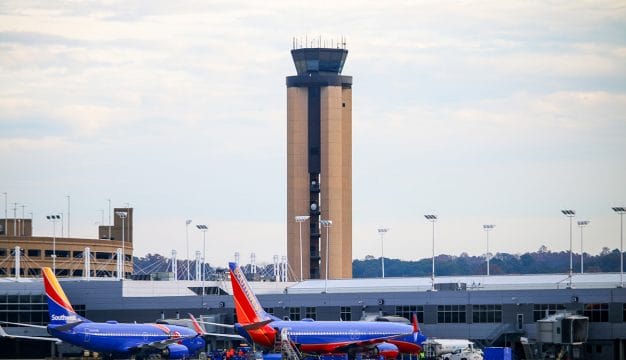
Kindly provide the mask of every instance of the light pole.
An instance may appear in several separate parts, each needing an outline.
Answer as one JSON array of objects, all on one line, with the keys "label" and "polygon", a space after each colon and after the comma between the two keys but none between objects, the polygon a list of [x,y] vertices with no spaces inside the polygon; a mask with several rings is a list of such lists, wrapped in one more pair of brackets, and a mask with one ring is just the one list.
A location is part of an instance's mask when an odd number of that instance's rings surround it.
[{"label": "light pole", "polygon": [[20,231],[20,236],[24,236],[24,226],[25,212],[25,205],[20,205],[20,206],[22,210],[21,222]]},{"label": "light pole", "polygon": [[14,205],[13,209],[14,215],[13,219],[14,224],[13,228],[13,236],[17,236],[17,209],[19,204],[15,202]]},{"label": "light pole", "polygon": [[111,203],[111,198],[107,199],[108,203],[108,240],[111,240]]},{"label": "light pole", "polygon": [[53,223],[53,253],[51,256],[53,260],[53,272],[56,276],[56,236],[55,231],[56,225],[56,221],[61,219],[60,215],[56,214],[52,214],[54,215],[50,215],[46,216],[47,219]]},{"label": "light pole", "polygon": [[623,216],[625,212],[626,214],[626,208],[622,207],[612,207],[613,211],[614,211],[620,215],[620,287],[624,288],[623,287],[623,234]]},{"label": "light pole", "polygon": [[125,276],[125,220],[127,217],[127,212],[123,211],[117,211],[115,214],[119,217],[120,217],[122,224],[122,273],[121,278],[123,279]]},{"label": "light pole", "polygon": [[201,230],[203,234],[203,246],[202,271],[201,275],[202,283],[202,307],[204,308],[205,283],[205,273],[206,251],[206,233],[208,229],[207,225],[199,224],[195,226],[197,227],[197,229]]},{"label": "light pole", "polygon": [[432,223],[432,262],[431,283],[431,291],[435,291],[435,252],[434,248],[435,244],[435,223],[438,218],[436,215],[430,214],[428,215],[424,215],[425,218]]},{"label": "light pole", "polygon": [[568,276],[568,288],[572,288],[573,259],[572,240],[572,228],[573,218],[575,215],[575,210],[567,209],[569,210],[561,210],[561,212],[569,218],[570,226],[570,233],[569,237],[570,245],[570,262]]},{"label": "light pole", "polygon": [[383,238],[385,233],[389,231],[389,229],[387,228],[378,228],[377,230],[380,236],[381,244],[381,270],[382,278],[385,278],[384,257],[384,247]]},{"label": "light pole", "polygon": [[185,225],[186,223],[186,252],[187,258],[186,258],[187,278],[188,282],[190,279],[190,267],[189,260],[190,262],[189,255],[189,245],[188,226],[191,224],[192,220],[186,220]]},{"label": "light pole", "polygon": [[328,263],[329,259],[328,255],[329,253],[329,229],[332,225],[332,221],[330,220],[320,220],[321,225],[326,228],[326,239],[325,260],[325,276],[324,289],[324,293],[327,293],[328,267],[329,267]]},{"label": "light pole", "polygon": [[300,262],[300,281],[303,281],[303,258],[302,237],[302,223],[310,218],[310,216],[304,215],[302,216],[295,216],[295,220],[299,225],[299,240]]},{"label": "light pole", "polygon": [[486,234],[487,250],[486,254],[487,270],[487,276],[490,276],[490,262],[491,254],[489,251],[489,230],[490,232],[496,226],[492,224],[486,224],[484,225],[483,226],[483,230],[484,230]]},{"label": "light pole", "polygon": [[584,272],[584,268],[583,265],[584,257],[583,238],[583,228],[587,225],[588,225],[590,221],[586,220],[582,221],[578,221],[577,224],[580,228],[580,236],[581,252],[581,256],[580,254],[581,260],[581,264],[580,262],[581,270],[581,274],[585,273]]},{"label": "light pole", "polygon": [[5,202],[4,203],[5,207],[5,212],[4,219],[5,217],[4,235],[7,236],[8,236],[8,207],[7,209],[8,201],[8,196],[7,192],[3,192]]},{"label": "light pole", "polygon": [[68,208],[67,215],[67,222],[68,234],[68,238],[70,238],[71,237],[70,232],[70,195],[68,195],[66,196],[67,200],[67,210]]}]

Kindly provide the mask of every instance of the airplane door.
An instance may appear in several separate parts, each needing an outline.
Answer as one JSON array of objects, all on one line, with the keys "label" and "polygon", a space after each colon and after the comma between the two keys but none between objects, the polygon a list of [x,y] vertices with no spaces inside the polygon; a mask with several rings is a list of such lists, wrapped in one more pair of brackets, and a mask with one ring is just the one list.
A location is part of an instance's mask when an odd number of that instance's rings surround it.
[{"label": "airplane door", "polygon": [[90,333],[91,329],[86,329],[84,335],[84,339],[85,343],[89,343],[90,341],[90,336],[91,338]]},{"label": "airplane door", "polygon": [[144,342],[145,341],[149,340],[148,339],[148,334],[147,332],[143,332],[142,334]]}]

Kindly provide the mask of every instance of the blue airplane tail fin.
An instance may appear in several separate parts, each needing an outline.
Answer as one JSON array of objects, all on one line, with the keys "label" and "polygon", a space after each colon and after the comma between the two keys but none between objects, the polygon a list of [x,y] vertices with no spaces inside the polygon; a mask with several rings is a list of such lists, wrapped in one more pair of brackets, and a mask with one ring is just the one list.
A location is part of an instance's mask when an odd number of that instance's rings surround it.
[{"label": "blue airplane tail fin", "polygon": [[63,325],[80,321],[83,322],[89,321],[76,313],[60,285],[55,275],[51,269],[45,266],[42,270],[44,281],[44,285],[47,298],[49,315],[51,324],[59,325]]}]

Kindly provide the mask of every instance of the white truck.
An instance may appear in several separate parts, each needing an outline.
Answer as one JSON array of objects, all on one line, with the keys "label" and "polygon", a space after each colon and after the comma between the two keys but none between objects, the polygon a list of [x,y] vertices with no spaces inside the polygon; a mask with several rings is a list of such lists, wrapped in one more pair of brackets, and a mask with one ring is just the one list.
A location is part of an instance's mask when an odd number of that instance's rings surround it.
[{"label": "white truck", "polygon": [[468,340],[462,339],[429,339],[423,343],[426,358],[432,359],[451,360],[483,360],[483,354],[481,350],[474,347],[474,343]]}]

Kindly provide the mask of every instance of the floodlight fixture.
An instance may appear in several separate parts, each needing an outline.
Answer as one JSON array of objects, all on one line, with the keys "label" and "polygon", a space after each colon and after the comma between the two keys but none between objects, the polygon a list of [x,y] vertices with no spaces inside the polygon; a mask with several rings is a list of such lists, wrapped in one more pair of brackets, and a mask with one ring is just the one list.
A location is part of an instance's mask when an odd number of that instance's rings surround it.
[{"label": "floodlight fixture", "polygon": [[203,251],[201,281],[202,279],[202,308],[204,305],[205,287],[205,283],[206,251],[206,233],[208,229],[208,226],[204,224],[198,224],[197,223],[196,228],[202,231],[203,235]]},{"label": "floodlight fixture", "polygon": [[186,260],[187,278],[188,282],[190,279],[190,266],[189,249],[189,245],[188,226],[192,223],[192,219],[188,219],[185,221],[186,229]]},{"label": "floodlight fixture", "polygon": [[385,278],[384,257],[384,245],[383,240],[384,234],[388,232],[390,228],[378,228],[377,230],[380,236],[381,242],[381,270],[382,278]]},{"label": "floodlight fixture", "polygon": [[626,208],[624,207],[614,207],[611,209],[620,215],[620,287],[624,288],[623,279],[623,267],[624,269],[623,262],[623,216],[625,212],[626,214]]},{"label": "floodlight fixture", "polygon": [[300,281],[303,281],[303,255],[302,234],[302,223],[310,218],[310,216],[306,215],[302,215],[298,216],[295,216],[295,220],[299,225],[299,242],[300,264]]},{"label": "floodlight fixture", "polygon": [[322,219],[323,220],[320,220],[321,225],[326,228],[326,236],[325,257],[325,274],[324,289],[324,293],[327,293],[328,267],[329,267],[328,263],[329,257],[329,244],[330,240],[329,233],[329,229],[332,225],[332,220],[328,220]]},{"label": "floodlight fixture", "polygon": [[580,267],[581,265],[581,274],[585,273],[584,272],[584,257],[583,236],[583,228],[588,225],[591,222],[587,220],[583,220],[581,221],[577,221],[577,224],[580,228],[580,238],[581,252],[580,256],[581,260]]},{"label": "floodlight fixture", "polygon": [[572,238],[572,228],[573,218],[576,214],[575,210],[567,209],[563,210],[561,210],[562,214],[563,214],[569,218],[570,226],[570,238],[569,236],[570,244],[570,262],[568,274],[568,288],[572,288],[572,283],[573,263],[573,259]]},{"label": "floodlight fixture", "polygon": [[432,222],[432,262],[431,283],[431,291],[435,291],[435,253],[434,246],[435,248],[435,223],[438,218],[437,215],[431,214],[426,214],[428,215],[424,215],[424,216],[427,220]]},{"label": "floodlight fixture", "polygon": [[489,251],[489,231],[490,231],[495,228],[495,225],[491,224],[484,224],[482,227],[486,234],[487,247],[487,251],[485,257],[486,257],[487,267],[487,276],[490,276],[490,262],[491,254]]},{"label": "floodlight fixture", "polygon": [[53,252],[51,256],[53,260],[53,272],[56,276],[56,225],[56,221],[61,219],[61,216],[58,214],[53,214],[51,215],[47,215],[46,218],[47,219],[53,223]]}]

